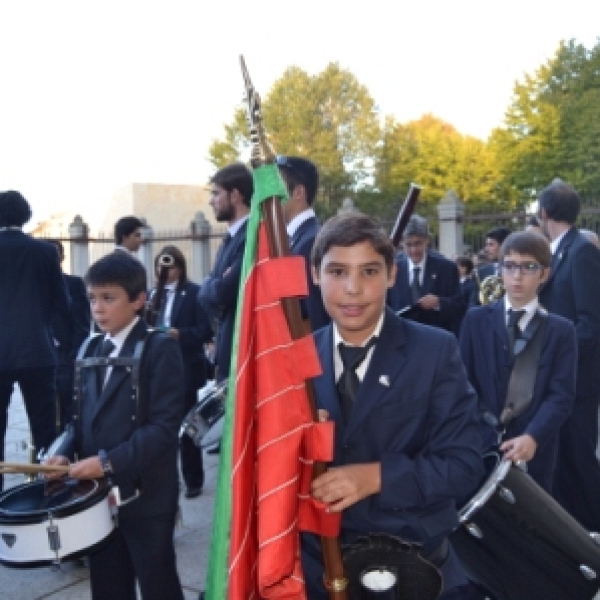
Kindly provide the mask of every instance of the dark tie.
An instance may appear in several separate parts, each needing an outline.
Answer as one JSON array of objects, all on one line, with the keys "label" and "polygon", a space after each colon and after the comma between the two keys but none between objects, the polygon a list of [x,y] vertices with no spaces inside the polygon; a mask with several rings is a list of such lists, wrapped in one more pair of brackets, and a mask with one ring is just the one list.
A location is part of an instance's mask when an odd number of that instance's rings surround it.
[{"label": "dark tie", "polygon": [[411,296],[413,304],[416,304],[419,300],[421,296],[421,288],[419,280],[419,277],[421,269],[420,267],[413,267],[413,277],[411,285]]},{"label": "dark tie", "polygon": [[508,323],[507,327],[509,343],[509,348],[512,354],[514,354],[515,348],[515,341],[521,337],[521,331],[518,325],[519,321],[526,312],[525,310],[518,310],[508,309]]},{"label": "dark tie", "polygon": [[[114,343],[110,339],[105,339],[102,343],[99,351],[96,357],[108,357],[116,347]],[[101,394],[106,376],[107,366],[98,366],[97,377],[98,397]]]},{"label": "dark tie", "polygon": [[340,343],[338,347],[340,352],[341,359],[344,367],[341,375],[336,385],[340,402],[343,417],[345,422],[348,422],[360,383],[356,370],[364,360],[370,349],[377,341],[377,337],[373,336],[365,346],[360,347],[350,346]]}]

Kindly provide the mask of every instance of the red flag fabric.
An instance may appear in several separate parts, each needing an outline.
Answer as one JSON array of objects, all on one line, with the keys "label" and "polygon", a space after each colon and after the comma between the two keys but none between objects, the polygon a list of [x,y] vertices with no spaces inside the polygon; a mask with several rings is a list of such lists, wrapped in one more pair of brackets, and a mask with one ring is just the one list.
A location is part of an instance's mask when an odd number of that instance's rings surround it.
[{"label": "red flag fabric", "polygon": [[255,264],[242,284],[244,297],[238,318],[239,330],[235,384],[231,486],[232,505],[229,556],[229,579],[227,597],[231,600],[258,598],[276,598],[305,599],[305,593],[300,562],[299,532],[300,528],[335,536],[339,530],[339,515],[327,515],[308,494],[313,460],[331,461],[333,449],[333,423],[313,424],[304,381],[319,374],[321,370],[312,336],[293,341],[280,302],[281,298],[307,295],[307,285],[302,257],[269,258],[265,225],[261,223]]}]

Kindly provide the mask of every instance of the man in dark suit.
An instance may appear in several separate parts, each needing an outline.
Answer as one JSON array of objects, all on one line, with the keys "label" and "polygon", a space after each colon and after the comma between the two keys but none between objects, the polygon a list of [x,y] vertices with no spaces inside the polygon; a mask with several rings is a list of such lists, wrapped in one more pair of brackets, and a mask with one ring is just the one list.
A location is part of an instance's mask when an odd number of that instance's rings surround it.
[{"label": "man in dark suit", "polygon": [[288,189],[289,198],[283,205],[283,213],[290,241],[290,250],[291,254],[304,257],[306,268],[306,276],[308,284],[308,297],[300,299],[303,319],[308,319],[313,331],[318,329],[328,324],[330,319],[323,305],[322,297],[319,288],[314,284],[311,273],[310,257],[315,238],[319,230],[320,225],[313,208],[313,204],[318,190],[319,178],[316,166],[309,160],[298,157],[278,156],[276,162]]},{"label": "man in dark suit", "polygon": [[211,179],[211,198],[210,203],[213,208],[216,220],[228,223],[228,232],[219,248],[212,270],[202,283],[198,298],[207,315],[217,323],[215,366],[217,380],[221,381],[229,376],[235,317],[241,273],[249,208],[253,192],[253,177],[249,169],[241,163],[234,163],[219,170]]},{"label": "man in dark suit", "polygon": [[[209,319],[197,300],[200,287],[188,279],[186,259],[180,249],[175,246],[165,246],[155,258],[155,268],[158,274],[160,257],[169,255],[174,263],[169,267],[164,292],[163,305],[157,325],[178,342],[182,353],[185,371],[185,386],[184,409],[186,413],[194,407],[197,401],[197,391],[205,385],[207,380],[207,359],[204,349],[204,344],[212,339],[212,329]],[[194,498],[200,496],[204,481],[204,475],[202,449],[195,445],[190,436],[184,435],[180,439],[181,470],[186,487],[185,498]]]},{"label": "man in dark suit", "polygon": [[116,222],[114,227],[115,247],[115,251],[121,251],[129,254],[133,254],[139,250],[142,240],[142,235],[141,230],[144,224],[140,219],[134,216],[127,216],[121,218]]},{"label": "man in dark suit", "polygon": [[184,370],[179,344],[171,337],[160,331],[148,336],[148,324],[137,315],[146,303],[146,271],[138,260],[122,252],[115,252],[105,256],[91,266],[85,277],[94,319],[104,334],[92,340],[85,357],[105,356],[113,359],[133,357],[141,341],[145,343],[139,366],[139,381],[135,381],[131,363],[83,368],[79,417],[72,445],[63,449],[64,454],[48,459],[49,464],[65,464],[77,454],[77,461],[69,465],[69,477],[82,480],[108,478],[118,487],[123,503],[118,509],[119,523],[109,543],[90,555],[90,579],[93,598],[136,600],[136,581],[145,600],[184,599],[177,573],[173,537],[179,492],[177,466],[178,433],[183,417]]},{"label": "man in dark suit", "polygon": [[[541,235],[528,232],[516,232],[508,237],[503,244],[500,255],[500,270],[506,292],[503,299],[485,306],[474,308],[467,313],[460,335],[460,349],[469,379],[478,395],[484,451],[498,451],[498,434],[489,419],[490,414],[500,421],[503,414],[508,419],[500,448],[510,460],[527,462],[528,473],[551,494],[559,445],[558,438],[560,429],[571,412],[575,396],[576,348],[575,333],[572,323],[557,315],[548,313],[539,306],[537,291],[548,276],[551,256],[547,241]],[[534,374],[531,400],[513,419],[505,409],[520,399],[510,389],[509,382],[520,354],[528,344],[532,344],[535,335],[543,335],[538,363],[533,363]],[[510,345],[507,326],[512,311],[524,311],[517,322],[524,343],[517,347],[518,353]]]},{"label": "man in dark suit", "polygon": [[488,263],[478,268],[477,272],[480,282],[489,276],[494,276],[498,275],[498,257],[501,245],[511,232],[510,229],[503,227],[497,227],[488,231],[485,235],[485,252],[488,262]]},{"label": "man in dark suit", "polygon": [[417,215],[412,215],[403,234],[403,245],[405,253],[397,256],[397,274],[395,284],[388,294],[388,304],[395,312],[408,307],[413,307],[407,317],[424,324],[441,328],[457,334],[463,301],[460,291],[458,268],[455,263],[428,249],[429,241],[428,221]]},{"label": "man in dark suit", "polygon": [[550,311],[565,317],[575,325],[578,345],[576,396],[572,414],[562,427],[555,483],[555,494],[560,503],[587,529],[600,532],[600,469],[595,453],[598,436],[598,398],[600,383],[600,251],[580,234],[574,225],[580,210],[580,199],[573,187],[557,179],[540,193],[539,200],[539,216],[542,229],[550,240],[553,255],[550,278],[540,292],[540,303]]},{"label": "man in dark suit", "polygon": [[70,302],[59,264],[58,255],[54,247],[46,242],[35,240],[23,233],[22,227],[31,217],[31,207],[18,191],[0,192],[0,436],[0,460],[4,460],[4,439],[7,423],[7,411],[15,382],[20,386],[28,416],[36,450],[47,449],[55,437],[55,369],[57,361],[51,329],[52,317],[67,315]]},{"label": "man in dark suit", "polygon": [[[58,412],[57,417],[60,431],[64,431],[65,426],[73,419],[73,409],[72,405],[73,397],[74,363],[78,351],[81,345],[91,332],[91,316],[87,292],[82,278],[63,273],[64,280],[71,299],[71,307],[68,315],[57,316],[52,319],[52,333],[58,356],[58,365],[56,371],[56,379],[58,403]],[[64,260],[64,251],[63,244],[58,240],[49,240],[57,249],[61,266]]]},{"label": "man in dark suit", "polygon": [[[314,380],[317,404],[335,423],[335,443],[333,467],[313,481],[311,493],[333,512],[342,512],[341,544],[350,544],[363,534],[384,533],[421,545],[425,556],[437,549],[444,582],[443,599],[463,598],[467,582],[454,555],[445,551],[445,537],[457,524],[456,501],[474,489],[483,473],[479,434],[476,419],[476,397],[466,377],[454,335],[399,318],[385,306],[386,290],[394,284],[394,249],[378,223],[364,215],[352,213],[336,216],[323,225],[313,248],[313,275],[321,286],[324,302],[333,322],[313,335],[324,372]],[[302,558],[308,597],[314,600],[327,599],[319,544],[313,535],[303,536]],[[349,364],[345,356],[349,349],[362,353]],[[356,390],[348,399],[350,378]]]}]

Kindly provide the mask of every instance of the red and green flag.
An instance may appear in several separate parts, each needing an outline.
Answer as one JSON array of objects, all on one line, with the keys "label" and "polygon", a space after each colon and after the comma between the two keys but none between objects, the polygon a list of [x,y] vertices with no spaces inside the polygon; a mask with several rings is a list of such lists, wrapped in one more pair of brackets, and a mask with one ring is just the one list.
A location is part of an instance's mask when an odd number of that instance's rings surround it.
[{"label": "red and green flag", "polygon": [[275,165],[267,165],[254,170],[254,193],[246,235],[246,244],[241,278],[220,461],[206,592],[206,600],[228,600],[286,598],[299,600],[306,598],[300,561],[299,531],[306,530],[335,537],[339,528],[339,515],[327,515],[309,495],[313,461],[331,461],[333,442],[333,423],[313,423],[304,381],[320,374],[321,369],[312,336],[293,340],[281,304],[282,298],[301,297],[307,294],[304,258],[295,256],[270,258],[265,223],[262,218],[261,203],[272,197],[287,198],[286,189]]}]

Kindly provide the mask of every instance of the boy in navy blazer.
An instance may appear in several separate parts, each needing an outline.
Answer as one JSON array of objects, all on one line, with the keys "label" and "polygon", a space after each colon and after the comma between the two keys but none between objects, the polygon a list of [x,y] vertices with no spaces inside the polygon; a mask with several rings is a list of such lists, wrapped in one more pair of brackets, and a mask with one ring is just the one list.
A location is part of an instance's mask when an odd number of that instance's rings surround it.
[{"label": "boy in navy blazer", "polygon": [[[504,299],[486,306],[472,308],[465,317],[460,336],[460,348],[469,379],[478,394],[484,450],[497,448],[498,434],[486,411],[498,419],[513,400],[508,391],[515,361],[526,344],[533,343],[533,335],[543,335],[542,346],[530,402],[513,418],[509,418],[499,449],[508,460],[527,462],[528,473],[551,494],[558,451],[559,430],[571,412],[575,396],[576,366],[577,351],[574,326],[564,318],[548,313],[540,306],[537,295],[539,288],[548,278],[551,259],[550,248],[544,237],[532,232],[517,232],[508,236],[502,245],[499,257],[499,267],[506,292]],[[525,311],[518,318],[517,325],[522,332],[523,339],[509,344],[508,315],[514,311]]]},{"label": "boy in navy blazer", "polygon": [[[475,419],[476,397],[466,377],[454,336],[444,331],[401,319],[385,306],[387,290],[393,285],[395,277],[394,248],[376,221],[362,214],[353,213],[335,216],[319,232],[312,253],[313,277],[321,289],[325,306],[334,322],[314,334],[324,373],[314,380],[318,408],[326,411],[335,424],[335,448],[332,468],[312,482],[312,495],[327,504],[329,511],[342,512],[341,542],[344,547],[365,534],[385,533],[422,546],[424,554],[441,549],[437,563],[444,577],[444,598],[465,598],[461,593],[467,583],[454,554],[446,550],[445,537],[457,524],[456,500],[474,490],[483,473],[478,426]],[[306,533],[303,537],[302,557],[308,597],[314,600],[328,597],[323,581],[323,564],[315,537]],[[344,401],[344,394],[337,393],[343,374],[342,345],[365,348],[364,360],[355,370],[359,390],[349,407]]]},{"label": "boy in navy blazer", "polygon": [[64,448],[65,455],[48,458],[48,464],[69,464],[68,456],[77,460],[69,465],[69,476],[77,480],[109,478],[119,489],[124,504],[119,507],[119,524],[107,545],[90,554],[90,575],[92,598],[99,600],[114,598],[121,600],[136,600],[136,581],[144,600],[184,599],[176,567],[173,537],[179,492],[177,466],[178,431],[183,417],[184,370],[178,342],[164,332],[155,332],[148,338],[147,323],[137,315],[146,303],[146,272],[141,263],[126,253],[114,252],[93,263],[85,277],[93,318],[104,335],[93,351],[93,356],[132,357],[138,342],[146,340],[139,376],[140,390],[139,403],[131,400],[135,396],[131,368],[124,365],[107,366],[105,373],[99,373],[99,367],[84,369],[81,405],[72,448]]}]

